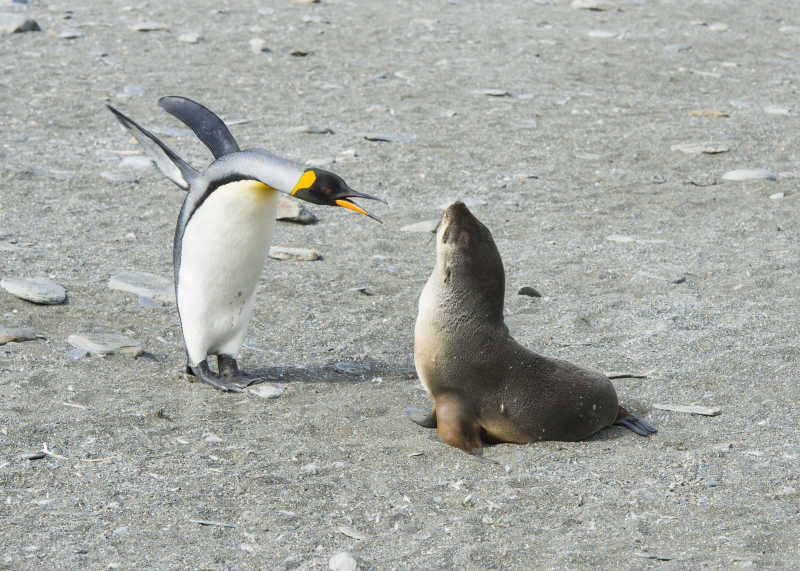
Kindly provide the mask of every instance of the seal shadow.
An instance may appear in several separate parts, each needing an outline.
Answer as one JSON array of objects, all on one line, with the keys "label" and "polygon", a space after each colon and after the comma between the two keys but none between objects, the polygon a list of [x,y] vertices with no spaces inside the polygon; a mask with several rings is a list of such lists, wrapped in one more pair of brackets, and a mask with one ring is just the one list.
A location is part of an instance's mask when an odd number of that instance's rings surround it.
[{"label": "seal shadow", "polygon": [[252,368],[248,371],[251,375],[264,378],[258,383],[286,383],[290,382],[301,383],[360,383],[378,377],[406,377],[414,371],[413,366],[394,363],[389,363],[376,359],[367,358],[359,361],[335,360],[303,366],[283,366]]}]

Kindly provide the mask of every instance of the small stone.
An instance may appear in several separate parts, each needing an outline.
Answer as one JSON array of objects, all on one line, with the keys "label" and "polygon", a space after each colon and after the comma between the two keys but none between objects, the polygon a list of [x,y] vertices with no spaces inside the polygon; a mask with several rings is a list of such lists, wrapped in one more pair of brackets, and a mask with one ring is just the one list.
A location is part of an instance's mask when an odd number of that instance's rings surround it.
[{"label": "small stone", "polygon": [[119,334],[95,333],[87,334],[72,334],[67,338],[67,342],[74,347],[84,350],[92,354],[108,354],[119,353],[131,356],[137,356],[143,352],[141,344],[137,341]]},{"label": "small stone", "polygon": [[126,84],[123,88],[121,95],[125,97],[131,97],[140,96],[144,94],[146,90],[142,86],[135,84]]},{"label": "small stone", "polygon": [[137,176],[132,174],[115,171],[101,171],[100,176],[104,179],[112,182],[125,183],[138,183],[139,180]]},{"label": "small stone", "polygon": [[450,118],[454,117],[458,114],[457,111],[450,109],[440,112],[440,116],[446,118]]},{"label": "small stone", "polygon": [[704,117],[725,118],[730,117],[728,113],[716,110],[693,110],[689,115],[696,117]]},{"label": "small stone", "polygon": [[272,51],[266,44],[266,40],[259,38],[253,38],[248,41],[251,51],[254,53],[268,53]]},{"label": "small stone", "polygon": [[65,30],[57,36],[61,39],[75,39],[79,38],[83,36],[83,34],[77,30],[69,29],[71,30]]},{"label": "small stone", "polygon": [[775,115],[781,115],[785,116],[791,114],[791,108],[787,107],[775,105],[769,105],[764,107],[764,112],[768,114]]},{"label": "small stone", "polygon": [[693,47],[689,44],[682,44],[669,44],[664,47],[664,51],[672,53],[684,53],[690,51]]},{"label": "small stone", "polygon": [[208,433],[203,437],[205,442],[212,443],[219,443],[223,442],[223,439],[217,435],[213,433]]},{"label": "small stone", "polygon": [[197,44],[204,37],[200,33],[192,32],[187,32],[182,34],[178,36],[178,41],[185,43],[192,44]]},{"label": "small stone", "polygon": [[601,0],[574,0],[569,6],[574,9],[579,9],[593,11],[610,11],[618,9],[615,4],[608,2],[604,2]]},{"label": "small stone", "polygon": [[721,413],[721,409],[717,407],[709,407],[693,405],[683,405],[661,404],[653,404],[654,409],[670,411],[683,413],[694,414],[709,416],[716,416]]},{"label": "small stone", "polygon": [[779,26],[778,31],[781,33],[791,33],[795,34],[800,33],[800,26],[794,25],[785,25],[780,27]]},{"label": "small stone", "polygon": [[401,231],[408,232],[435,233],[437,229],[439,224],[439,219],[433,220],[425,220],[404,226],[400,228]]},{"label": "small stone", "polygon": [[368,539],[369,536],[349,526],[340,526],[338,529],[339,532],[351,538],[359,540],[363,540]]},{"label": "small stone", "polygon": [[625,243],[648,244],[657,244],[666,243],[667,241],[663,239],[645,239],[633,236],[613,234],[606,237],[606,240],[617,243]]},{"label": "small stone", "polygon": [[726,31],[730,28],[727,24],[719,22],[709,24],[708,28],[710,31],[717,32],[724,32]]},{"label": "small stone", "polygon": [[529,286],[522,286],[518,291],[518,295],[533,297],[542,297],[541,293],[534,288]]},{"label": "small stone", "polygon": [[776,175],[770,170],[762,168],[755,168],[753,169],[741,169],[729,171],[722,175],[722,180],[733,181],[767,180],[776,181],[777,179]]},{"label": "small stone", "polygon": [[322,258],[321,254],[316,249],[273,246],[269,250],[269,257],[273,259],[280,260],[305,261],[315,261]]},{"label": "small stone", "polygon": [[662,281],[674,284],[680,284],[685,282],[687,272],[683,267],[665,262],[646,267],[640,270],[632,277],[642,279],[640,278]]},{"label": "small stone", "polygon": [[112,533],[112,535],[119,536],[124,536],[129,535],[129,527],[127,526],[123,526],[116,528]]},{"label": "small stone", "polygon": [[719,485],[717,481],[713,479],[707,479],[707,481],[706,482],[708,487],[716,487]]},{"label": "small stone", "polygon": [[21,33],[35,31],[41,31],[39,24],[34,20],[22,14],[0,13],[0,34],[4,34]]},{"label": "small stone", "polygon": [[772,194],[768,197],[772,200],[780,200],[784,198],[786,193],[782,192],[778,192],[773,194]]},{"label": "small stone", "polygon": [[507,90],[494,88],[488,88],[486,89],[478,89],[472,90],[472,93],[476,95],[481,95],[493,97],[510,97],[511,93]]},{"label": "small stone", "polygon": [[306,464],[301,467],[301,471],[307,474],[315,475],[319,473],[319,467],[317,464],[313,463],[308,463],[310,464]]},{"label": "small stone", "polygon": [[618,37],[619,33],[615,31],[607,30],[590,30],[586,35],[591,38],[602,39],[610,39]]},{"label": "small stone", "polygon": [[312,54],[313,52],[309,50],[301,49],[294,49],[288,53],[290,54],[288,55],[295,57],[305,57]]},{"label": "small stone", "polygon": [[334,571],[357,571],[358,567],[358,564],[355,558],[348,552],[340,552],[329,559],[328,566],[329,570]]},{"label": "small stone", "polygon": [[161,276],[144,272],[130,271],[126,271],[113,275],[108,282],[108,287],[112,289],[124,291],[163,302],[175,302],[175,295],[171,279]]},{"label": "small stone", "polygon": [[20,298],[33,303],[45,305],[51,305],[64,303],[66,299],[66,292],[64,287],[57,283],[47,278],[40,277],[27,279],[15,278],[6,278],[0,281],[0,286],[10,293]]},{"label": "small stone", "polygon": [[278,201],[276,219],[280,220],[293,222],[301,224],[313,224],[318,221],[317,217],[307,208],[296,200],[284,195],[280,195]]},{"label": "small stone", "polygon": [[300,126],[292,127],[287,129],[286,133],[294,133],[317,134],[332,134],[335,132],[329,127],[318,126],[312,125],[302,125]]},{"label": "small stone", "polygon": [[320,3],[320,0],[291,0],[291,4],[306,5]]},{"label": "small stone", "polygon": [[670,149],[673,151],[679,151],[688,154],[719,154],[727,152],[731,149],[727,144],[721,143],[683,143],[679,144],[671,145]]},{"label": "small stone", "polygon": [[166,31],[170,30],[166,24],[157,22],[141,22],[133,25],[130,29],[134,31],[141,32]]},{"label": "small stone", "polygon": [[153,169],[155,166],[154,162],[149,157],[142,155],[130,155],[132,156],[127,156],[120,160],[118,168],[123,169],[128,169],[141,172]]},{"label": "small stone", "polygon": [[45,337],[37,333],[32,329],[28,328],[8,328],[0,327],[0,346],[10,342],[21,342],[44,339]]},{"label": "small stone", "polygon": [[362,133],[363,138],[370,141],[402,143],[404,144],[413,143],[416,141],[416,136],[412,135],[389,133]]},{"label": "small stone", "polygon": [[282,387],[273,384],[261,383],[248,388],[248,392],[264,399],[277,399],[282,395],[283,391]]}]

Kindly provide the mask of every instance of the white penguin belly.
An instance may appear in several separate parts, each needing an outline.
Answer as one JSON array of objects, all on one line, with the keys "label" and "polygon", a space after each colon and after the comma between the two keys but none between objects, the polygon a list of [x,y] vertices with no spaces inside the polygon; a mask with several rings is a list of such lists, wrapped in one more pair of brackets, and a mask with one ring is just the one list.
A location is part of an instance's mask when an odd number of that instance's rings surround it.
[{"label": "white penguin belly", "polygon": [[255,181],[237,181],[223,186],[214,191],[194,213],[185,229],[182,241],[177,299],[183,333],[190,363],[194,366],[211,354],[236,355],[243,341],[253,309],[256,286],[264,264],[266,253],[272,238],[278,195],[277,191]]}]

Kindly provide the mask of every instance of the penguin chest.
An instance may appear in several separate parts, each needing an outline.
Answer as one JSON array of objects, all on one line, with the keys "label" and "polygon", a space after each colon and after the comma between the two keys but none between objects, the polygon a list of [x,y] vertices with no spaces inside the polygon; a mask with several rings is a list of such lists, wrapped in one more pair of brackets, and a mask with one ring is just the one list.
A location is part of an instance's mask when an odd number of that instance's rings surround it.
[{"label": "penguin chest", "polygon": [[224,331],[246,325],[248,309],[261,273],[273,230],[278,196],[278,192],[256,181],[237,181],[216,189],[194,213],[186,226],[180,246],[180,268],[178,274],[178,302],[182,317],[195,316],[201,327]]}]

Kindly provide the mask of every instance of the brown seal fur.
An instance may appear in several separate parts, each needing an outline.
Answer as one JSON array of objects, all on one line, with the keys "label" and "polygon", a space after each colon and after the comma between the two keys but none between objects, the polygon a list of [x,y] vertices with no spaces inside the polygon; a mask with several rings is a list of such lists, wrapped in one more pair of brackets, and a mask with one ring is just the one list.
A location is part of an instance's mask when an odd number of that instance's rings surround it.
[{"label": "brown seal fur", "polygon": [[583,439],[612,424],[619,423],[645,436],[656,430],[648,424],[630,415],[619,405],[614,387],[605,375],[563,361],[542,356],[526,349],[511,337],[503,319],[505,276],[502,261],[489,230],[473,216],[463,203],[455,202],[445,211],[437,231],[436,265],[421,294],[415,330],[414,357],[419,378],[434,400],[433,410],[427,415],[410,409],[408,415],[417,423],[427,427],[437,427],[442,441],[473,454],[480,453],[483,442],[507,442],[524,443],[543,440],[575,441]]}]

